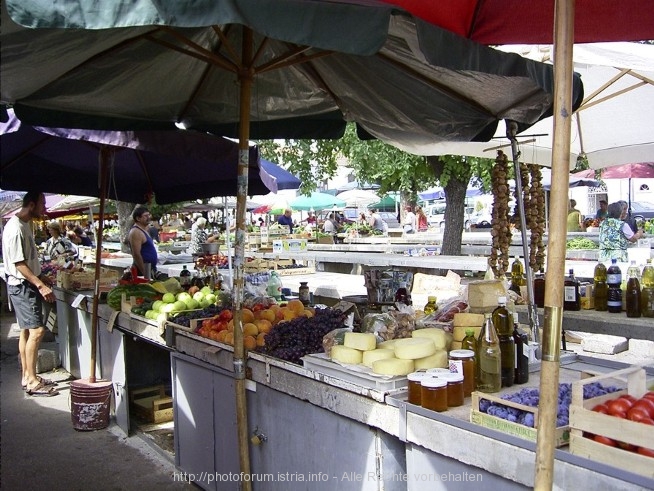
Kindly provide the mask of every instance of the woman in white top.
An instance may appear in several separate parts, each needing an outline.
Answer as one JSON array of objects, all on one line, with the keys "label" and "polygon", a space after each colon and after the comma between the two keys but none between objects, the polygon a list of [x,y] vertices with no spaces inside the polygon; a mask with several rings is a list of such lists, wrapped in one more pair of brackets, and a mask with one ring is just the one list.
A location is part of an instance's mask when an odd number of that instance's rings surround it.
[{"label": "woman in white top", "polygon": [[55,259],[61,256],[66,257],[75,258],[78,253],[77,249],[73,243],[66,237],[62,235],[62,229],[60,224],[56,221],[52,221],[47,224],[47,229],[51,237],[45,242],[45,254],[51,258],[49,259]]}]

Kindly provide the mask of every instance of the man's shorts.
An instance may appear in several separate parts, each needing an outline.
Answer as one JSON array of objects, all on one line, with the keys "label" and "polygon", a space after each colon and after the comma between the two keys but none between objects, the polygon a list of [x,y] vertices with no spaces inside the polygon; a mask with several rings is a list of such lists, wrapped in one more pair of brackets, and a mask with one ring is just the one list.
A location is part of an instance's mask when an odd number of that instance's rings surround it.
[{"label": "man's shorts", "polygon": [[30,329],[44,326],[42,312],[42,298],[36,287],[25,281],[18,285],[7,285],[9,296],[16,315],[18,324],[21,329]]}]

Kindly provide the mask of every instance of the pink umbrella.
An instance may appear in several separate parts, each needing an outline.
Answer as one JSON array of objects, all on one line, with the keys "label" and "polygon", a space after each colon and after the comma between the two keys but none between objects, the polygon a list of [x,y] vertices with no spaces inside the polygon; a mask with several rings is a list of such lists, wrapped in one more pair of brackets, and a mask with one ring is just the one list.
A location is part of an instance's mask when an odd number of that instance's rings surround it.
[{"label": "pink umbrella", "polygon": [[645,163],[627,164],[605,168],[601,172],[602,179],[628,179],[628,198],[629,212],[631,215],[631,205],[632,191],[631,178],[654,178],[654,162],[647,162]]}]

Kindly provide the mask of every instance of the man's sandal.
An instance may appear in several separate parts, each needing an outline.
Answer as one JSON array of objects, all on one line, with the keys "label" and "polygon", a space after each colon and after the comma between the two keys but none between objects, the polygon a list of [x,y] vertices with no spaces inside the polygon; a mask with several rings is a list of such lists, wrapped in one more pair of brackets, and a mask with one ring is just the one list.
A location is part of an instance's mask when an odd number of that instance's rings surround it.
[{"label": "man's sandal", "polygon": [[39,384],[33,388],[27,388],[26,393],[31,396],[42,397],[49,397],[54,396],[59,394],[59,391],[52,385],[48,386],[39,381]]},{"label": "man's sandal", "polygon": [[[57,386],[57,382],[43,378],[37,375],[37,379],[39,383],[47,387],[53,387]],[[23,390],[27,390],[27,384],[23,384],[22,387]]]}]

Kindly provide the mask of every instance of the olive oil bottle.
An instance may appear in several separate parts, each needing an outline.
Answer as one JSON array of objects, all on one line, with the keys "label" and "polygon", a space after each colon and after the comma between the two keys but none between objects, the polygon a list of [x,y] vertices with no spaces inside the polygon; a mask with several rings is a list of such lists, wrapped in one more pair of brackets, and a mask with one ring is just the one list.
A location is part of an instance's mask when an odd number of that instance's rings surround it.
[{"label": "olive oil bottle", "polygon": [[501,387],[501,355],[499,341],[490,313],[486,313],[483,327],[477,340],[478,364],[478,372],[477,389],[482,392],[492,393],[500,391]]}]

